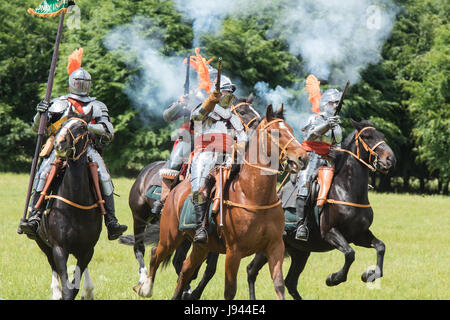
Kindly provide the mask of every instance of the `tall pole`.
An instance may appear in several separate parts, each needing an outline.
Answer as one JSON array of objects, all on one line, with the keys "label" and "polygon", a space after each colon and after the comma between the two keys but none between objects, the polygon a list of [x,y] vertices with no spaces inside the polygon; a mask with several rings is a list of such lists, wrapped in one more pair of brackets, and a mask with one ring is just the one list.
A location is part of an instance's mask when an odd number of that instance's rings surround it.
[{"label": "tall pole", "polygon": [[[41,114],[37,140],[34,155],[30,172],[30,176],[29,181],[24,212],[22,217],[21,222],[25,221],[27,217],[29,201],[30,201],[33,184],[36,172],[36,169],[43,138],[47,124],[48,117],[47,112]],[[47,85],[45,97],[45,101],[48,103],[50,102],[51,96],[55,73],[56,65],[58,58],[59,49],[60,41],[62,33],[65,14],[64,9],[60,15],[60,19],[54,48],[50,70]],[[18,233],[22,233],[19,227]]]}]

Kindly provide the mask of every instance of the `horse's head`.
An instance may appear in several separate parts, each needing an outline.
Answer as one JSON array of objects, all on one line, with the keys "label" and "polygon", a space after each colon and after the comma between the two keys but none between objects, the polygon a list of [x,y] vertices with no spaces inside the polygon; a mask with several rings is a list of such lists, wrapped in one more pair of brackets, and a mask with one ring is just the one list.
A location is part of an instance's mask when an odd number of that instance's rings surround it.
[{"label": "horse's head", "polygon": [[367,155],[369,164],[379,171],[385,174],[396,165],[396,158],[391,148],[384,140],[384,135],[375,128],[370,122],[366,121],[357,122],[351,119],[352,124],[357,131],[355,134],[355,141],[357,148],[357,155],[361,156],[362,151],[359,146],[360,145],[369,154]]},{"label": "horse's head", "polygon": [[299,142],[293,134],[293,129],[284,121],[283,110],[283,106],[276,112],[273,111],[272,105],[268,105],[266,111],[266,115],[257,128],[262,136],[267,135],[267,142],[271,141],[274,146],[278,147],[280,165],[286,170],[290,172],[295,173],[306,168],[308,161],[308,155]]},{"label": "horse's head", "polygon": [[261,118],[260,114],[256,111],[248,100],[241,102],[231,107],[231,111],[239,118],[244,127],[247,132],[251,129],[255,129],[256,127],[259,123],[262,118]]},{"label": "horse's head", "polygon": [[86,114],[74,113],[70,107],[67,117],[68,119],[62,124],[61,128],[57,133],[55,137],[54,148],[55,148],[56,156],[62,158],[67,158],[75,161],[79,159],[86,151],[89,139],[88,130],[88,124],[91,120],[93,111],[92,109]]}]

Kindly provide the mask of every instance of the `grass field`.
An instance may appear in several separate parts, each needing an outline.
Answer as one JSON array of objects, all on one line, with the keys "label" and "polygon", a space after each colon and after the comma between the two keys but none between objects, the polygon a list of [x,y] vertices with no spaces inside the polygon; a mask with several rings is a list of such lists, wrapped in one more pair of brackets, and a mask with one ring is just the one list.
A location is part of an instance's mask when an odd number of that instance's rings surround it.
[{"label": "grass field", "polygon": [[[370,200],[375,212],[375,218],[371,230],[379,238],[385,242],[386,248],[383,279],[369,286],[360,281],[361,273],[369,266],[376,265],[376,250],[356,247],[352,245],[356,252],[356,259],[350,270],[347,282],[331,288],[326,286],[325,281],[327,275],[340,269],[345,261],[343,255],[337,251],[312,254],[299,282],[299,290],[303,298],[309,300],[322,299],[398,299],[402,300],[421,299],[450,299],[450,249],[450,197],[432,196],[385,194],[370,193]],[[19,220],[23,212],[28,175],[22,174],[0,174],[0,299],[27,300],[50,299],[51,270],[44,255],[33,241],[16,233]],[[105,300],[113,299],[118,300],[143,299],[136,295],[132,289],[138,279],[138,265],[131,246],[120,245],[117,241],[108,241],[104,227],[89,268],[95,287],[95,298]],[[116,211],[120,222],[129,225],[128,233],[132,232],[132,221],[131,212],[128,206],[128,194],[134,179],[115,178],[116,193],[121,196],[116,198]],[[158,270],[152,299],[161,300],[169,299],[172,295],[176,281],[175,271],[171,265],[167,268]],[[223,299],[224,279],[224,256],[220,256],[216,276],[211,280],[204,293],[202,299]],[[261,271],[256,284],[257,299],[276,299],[268,268],[264,267]],[[238,288],[236,299],[248,300],[248,289],[245,268],[252,258],[248,257],[242,261],[238,277]],[[286,276],[290,263],[290,259],[286,257],[283,268]],[[148,267],[150,246],[146,248],[146,266]],[[75,262],[71,257],[68,264],[70,269],[74,270]],[[291,299],[290,295],[286,292],[287,298]]]}]

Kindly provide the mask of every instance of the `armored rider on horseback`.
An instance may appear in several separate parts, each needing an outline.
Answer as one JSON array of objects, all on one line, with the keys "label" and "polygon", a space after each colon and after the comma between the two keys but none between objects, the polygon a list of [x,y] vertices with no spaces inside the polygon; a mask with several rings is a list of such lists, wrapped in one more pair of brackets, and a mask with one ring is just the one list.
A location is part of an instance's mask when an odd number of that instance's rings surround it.
[{"label": "armored rider on horseback", "polygon": [[116,240],[126,230],[128,226],[119,224],[115,214],[115,210],[113,194],[114,189],[111,177],[108,171],[101,155],[104,148],[112,141],[114,134],[114,130],[110,118],[108,109],[105,104],[93,97],[89,96],[91,84],[91,75],[81,67],[81,54],[79,57],[79,68],[73,71],[69,70],[69,94],[55,99],[49,104],[42,100],[37,106],[37,113],[34,117],[32,129],[36,131],[38,130],[41,113],[48,112],[49,121],[48,119],[49,145],[48,154],[45,155],[36,175],[33,188],[34,192],[32,200],[32,209],[28,221],[21,222],[20,226],[21,230],[32,238],[36,236],[40,221],[44,205],[38,208],[35,207],[38,201],[52,167],[51,165],[56,157],[56,152],[53,148],[52,138],[61,127],[62,123],[67,119],[67,115],[70,109],[79,113],[87,113],[92,109],[92,121],[88,126],[90,137],[90,142],[87,148],[87,154],[93,162],[97,162],[102,196],[106,212],[105,217],[105,225],[108,231],[108,240]]},{"label": "armored rider on horseback", "polygon": [[237,151],[242,153],[248,139],[247,135],[242,124],[237,116],[231,112],[230,108],[238,98],[233,94],[236,88],[229,78],[221,76],[219,71],[216,82],[216,88],[204,102],[192,111],[191,118],[194,122],[195,131],[194,132],[195,143],[194,154],[191,165],[191,175],[190,179],[191,187],[192,199],[195,211],[197,227],[194,238],[194,242],[207,243],[207,230],[203,223],[206,214],[209,194],[206,185],[208,176],[213,168],[218,164],[224,164],[226,168],[230,168],[233,162],[231,149],[232,149],[233,139],[236,138],[237,144]]},{"label": "armored rider on horseback", "polygon": [[182,122],[181,126],[176,131],[177,139],[171,153],[166,167],[160,170],[160,174],[162,181],[161,199],[154,202],[152,209],[153,214],[160,214],[166,198],[170,190],[172,183],[179,174],[183,164],[187,162],[191,153],[193,146],[193,130],[191,127],[190,117],[193,106],[197,106],[206,98],[200,89],[188,94],[182,95],[178,100],[174,102],[164,111],[163,116],[164,120],[169,123],[176,122]]},{"label": "armored rider on horseback", "polygon": [[321,185],[320,193],[318,197],[317,206],[322,207],[325,203],[334,173],[334,164],[335,156],[330,147],[339,147],[342,140],[342,130],[340,126],[340,118],[335,112],[341,98],[342,93],[336,89],[329,89],[325,91],[320,100],[320,113],[314,114],[308,119],[308,123],[302,130],[304,133],[304,141],[302,145],[308,152],[309,158],[309,162],[306,169],[298,173],[297,180],[297,189],[296,208],[297,222],[296,239],[307,241],[309,232],[306,225],[305,212],[306,199],[308,195],[313,178],[318,174],[318,178]]}]

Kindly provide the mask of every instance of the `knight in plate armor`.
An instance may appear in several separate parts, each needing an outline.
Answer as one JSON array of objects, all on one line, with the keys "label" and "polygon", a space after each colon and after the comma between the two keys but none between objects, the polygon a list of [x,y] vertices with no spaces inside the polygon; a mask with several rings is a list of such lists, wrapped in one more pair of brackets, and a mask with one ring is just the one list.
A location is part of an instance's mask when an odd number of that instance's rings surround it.
[{"label": "knight in plate armor", "polygon": [[206,97],[201,90],[195,90],[187,94],[183,95],[176,101],[171,104],[163,113],[163,118],[166,122],[180,124],[177,130],[173,133],[172,138],[176,139],[167,164],[167,167],[160,169],[160,174],[162,182],[161,199],[154,202],[151,213],[159,215],[160,214],[166,198],[174,181],[180,173],[183,164],[187,162],[193,148],[193,130],[190,119],[191,112],[194,106],[198,106]]},{"label": "knight in plate armor", "polygon": [[296,239],[306,241],[309,233],[305,222],[305,207],[306,199],[310,190],[310,186],[314,177],[319,174],[319,181],[324,181],[321,185],[321,191],[316,205],[320,207],[324,205],[334,172],[334,164],[335,156],[330,147],[340,147],[342,139],[342,130],[340,126],[340,117],[335,114],[336,108],[340,100],[342,93],[336,89],[329,89],[325,91],[320,100],[320,112],[312,115],[308,120],[307,124],[302,130],[304,133],[304,141],[302,145],[308,153],[309,161],[306,169],[298,173],[297,179],[297,187],[296,208],[297,222]]},{"label": "knight in plate armor", "polygon": [[[82,48],[81,53],[78,57],[79,61],[76,69],[71,71],[68,66],[69,76],[69,94],[52,100],[49,104],[44,101],[40,102],[37,107],[37,113],[34,118],[32,128],[37,132],[42,112],[48,112],[47,130],[49,137],[47,141],[47,149],[44,155],[41,151],[42,161],[36,174],[33,187],[34,191],[31,206],[30,218],[19,225],[24,233],[35,237],[40,221],[43,205],[39,208],[35,208],[45,184],[51,170],[51,166],[57,154],[53,148],[53,138],[67,117],[70,107],[74,112],[83,113],[89,113],[92,109],[92,121],[88,126],[90,142],[87,148],[87,155],[92,161],[97,163],[102,196],[106,212],[105,217],[105,225],[108,231],[108,240],[115,240],[127,229],[126,225],[119,224],[115,214],[115,210],[113,194],[114,189],[112,181],[101,154],[103,150],[112,140],[114,136],[114,130],[107,107],[104,103],[89,95],[91,84],[91,75],[81,67]],[[69,57],[69,66],[71,60],[74,54]]]},{"label": "knight in plate armor", "polygon": [[228,77],[221,76],[220,81],[221,81],[220,92],[216,88],[205,101],[191,112],[191,118],[194,122],[194,154],[191,165],[191,175],[190,179],[191,187],[192,199],[195,211],[197,227],[193,241],[203,243],[207,242],[207,233],[204,221],[207,210],[207,206],[209,195],[209,191],[206,185],[208,176],[217,164],[223,165],[227,168],[231,167],[233,161],[232,156],[232,147],[234,139],[236,139],[237,147],[237,152],[242,153],[248,138],[243,126],[239,118],[231,112],[230,107],[238,100],[234,94],[236,87]]}]

